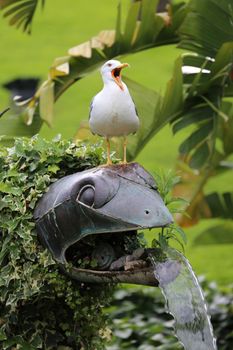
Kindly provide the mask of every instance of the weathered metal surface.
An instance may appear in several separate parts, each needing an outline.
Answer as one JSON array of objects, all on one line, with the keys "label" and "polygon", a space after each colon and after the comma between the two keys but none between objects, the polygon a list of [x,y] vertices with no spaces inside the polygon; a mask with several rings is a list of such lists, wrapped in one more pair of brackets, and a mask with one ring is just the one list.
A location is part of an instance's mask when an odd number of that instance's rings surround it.
[{"label": "weathered metal surface", "polygon": [[80,269],[74,268],[67,270],[62,264],[61,269],[72,278],[78,280],[82,282],[93,283],[124,283],[144,285],[153,286],[158,286],[158,282],[155,278],[153,268],[144,268],[139,270],[129,271],[96,271],[85,269]]},{"label": "weathered metal surface", "polygon": [[[69,247],[88,236],[106,233],[121,232],[157,227],[164,227],[172,222],[172,216],[164,204],[157,190],[156,184],[152,176],[142,167],[137,162],[124,165],[116,165],[99,167],[64,177],[53,184],[38,203],[34,215],[38,234],[45,245],[50,251],[56,261],[62,265],[66,264],[66,252]],[[76,278],[95,282],[99,279],[99,282],[112,280],[130,283],[140,283],[136,281],[148,279],[151,272],[121,271],[122,272],[99,271],[83,270],[74,268]],[[112,261],[110,256],[106,266],[110,265]],[[104,258],[103,267],[106,263]],[[136,278],[137,272],[140,277]]]}]

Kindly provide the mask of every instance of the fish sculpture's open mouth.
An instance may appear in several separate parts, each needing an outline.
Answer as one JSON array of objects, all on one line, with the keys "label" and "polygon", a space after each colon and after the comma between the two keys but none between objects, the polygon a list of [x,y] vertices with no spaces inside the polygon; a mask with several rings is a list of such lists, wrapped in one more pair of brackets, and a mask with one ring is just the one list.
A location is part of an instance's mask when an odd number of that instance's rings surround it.
[{"label": "fish sculpture's open mouth", "polygon": [[172,223],[172,217],[159,195],[155,181],[148,172],[135,162],[130,164],[100,167],[64,177],[53,184],[39,202],[34,214],[38,234],[42,242],[50,251],[54,259],[66,273],[83,282],[120,282],[155,285],[156,283],[148,255],[149,249],[143,248],[139,238],[138,231],[158,227],[164,227]]},{"label": "fish sculpture's open mouth", "polygon": [[[151,260],[148,255],[153,251],[156,255],[156,249],[148,248],[144,248],[144,243],[138,238],[138,234],[136,230],[132,231],[111,233],[107,233],[95,235],[85,238],[67,249],[66,254],[66,260],[72,268],[67,270],[70,275],[75,278],[90,282],[90,280],[101,282],[121,282],[148,285],[157,285],[154,275]],[[160,254],[159,248],[157,253]]]}]

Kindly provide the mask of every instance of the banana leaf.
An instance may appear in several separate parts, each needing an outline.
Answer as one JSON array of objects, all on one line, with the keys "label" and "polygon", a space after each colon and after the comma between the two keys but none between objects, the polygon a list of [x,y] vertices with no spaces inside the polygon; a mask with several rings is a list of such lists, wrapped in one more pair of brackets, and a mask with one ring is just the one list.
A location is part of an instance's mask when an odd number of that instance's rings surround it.
[{"label": "banana leaf", "polygon": [[[191,169],[187,164],[191,161],[183,156],[179,161],[177,166],[177,170],[181,175],[181,182],[174,187],[174,196],[183,196],[189,203],[186,209],[186,215],[179,216],[178,221],[181,226],[191,226],[195,224],[202,218],[211,218],[218,217],[228,219],[233,219],[232,196],[229,192],[223,195],[216,192],[211,194],[205,195],[204,190],[206,184],[211,177],[219,175],[227,171],[232,171],[233,165],[229,157],[233,151],[233,102],[227,101],[222,101],[220,108],[220,112],[224,114],[228,119],[220,118],[216,132],[216,144],[212,155],[211,162],[198,171]],[[197,148],[197,156],[205,158],[205,150]],[[190,113],[189,115],[188,122],[192,123],[195,118],[198,114]],[[202,125],[205,125],[206,121],[210,120],[208,113],[206,113],[206,109],[203,109],[203,114],[207,116]],[[176,128],[182,128],[182,120],[179,123],[175,124]],[[201,158],[197,160],[201,163]]]},{"label": "banana leaf", "polygon": [[215,57],[217,52],[224,43],[233,41],[233,5],[232,0],[190,0],[187,8],[187,12],[185,19],[180,28],[179,32],[181,39],[179,47],[195,52],[206,57]]},{"label": "banana leaf", "polygon": [[[200,72],[188,77],[184,74],[184,83],[186,88],[185,92],[186,96],[182,113],[173,122],[173,132],[176,133],[188,127],[189,129],[189,135],[180,145],[179,150],[192,168],[199,169],[207,164],[212,158],[215,152],[217,136],[219,137],[218,131],[222,124],[222,121],[227,122],[229,118],[230,108],[226,113],[222,107],[222,101],[225,92],[225,88],[231,84],[230,77],[232,67],[233,47],[233,43],[225,43],[221,46],[213,60],[207,59],[201,55],[194,56],[189,54],[183,55],[183,66],[188,67],[200,67]],[[227,130],[232,129],[228,126]],[[190,132],[190,126],[193,127]],[[204,72],[205,69],[208,73]]]},{"label": "banana leaf", "polygon": [[225,219],[233,219],[233,193],[227,192],[221,194],[216,192],[213,192],[205,196],[205,200],[209,208],[210,214],[211,212],[211,217],[215,218],[217,217],[221,217]]}]

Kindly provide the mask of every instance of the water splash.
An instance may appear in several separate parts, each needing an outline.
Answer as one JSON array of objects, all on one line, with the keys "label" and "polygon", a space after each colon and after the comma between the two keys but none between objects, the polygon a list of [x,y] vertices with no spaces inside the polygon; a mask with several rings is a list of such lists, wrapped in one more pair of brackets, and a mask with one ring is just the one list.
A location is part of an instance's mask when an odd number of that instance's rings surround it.
[{"label": "water splash", "polygon": [[159,282],[159,286],[165,298],[168,311],[175,318],[175,332],[178,338],[186,350],[215,350],[217,349],[210,318],[207,313],[207,308],[204,299],[203,294],[197,279],[188,261],[184,256],[174,249],[169,247],[163,250],[162,258],[161,260],[161,255],[159,261],[156,253],[151,252],[149,256],[154,267],[154,273],[156,278]]}]

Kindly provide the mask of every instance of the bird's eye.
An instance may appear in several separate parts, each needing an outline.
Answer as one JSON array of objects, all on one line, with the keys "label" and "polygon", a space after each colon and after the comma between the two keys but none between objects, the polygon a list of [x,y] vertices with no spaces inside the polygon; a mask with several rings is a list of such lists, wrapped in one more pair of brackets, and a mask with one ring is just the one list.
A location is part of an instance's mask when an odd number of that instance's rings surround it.
[{"label": "bird's eye", "polygon": [[110,63],[106,64],[110,67],[113,65]]},{"label": "bird's eye", "polygon": [[85,185],[87,186],[82,187],[78,194],[77,198],[76,199],[77,202],[80,202],[91,207],[93,207],[94,203],[95,194],[95,190],[94,186],[90,185]]}]

